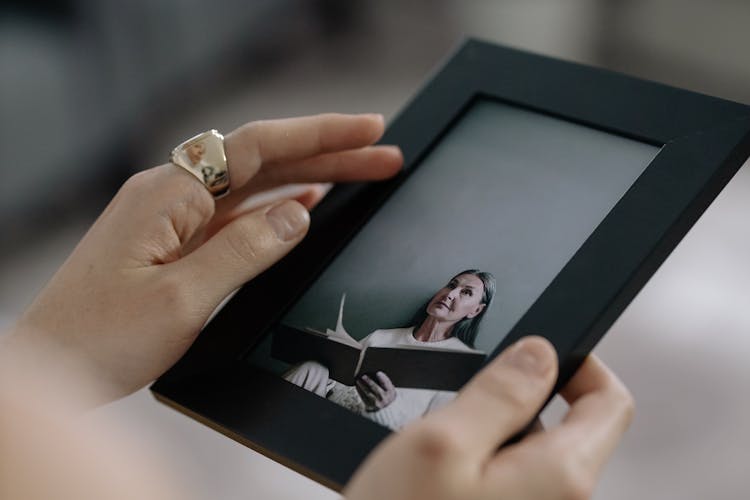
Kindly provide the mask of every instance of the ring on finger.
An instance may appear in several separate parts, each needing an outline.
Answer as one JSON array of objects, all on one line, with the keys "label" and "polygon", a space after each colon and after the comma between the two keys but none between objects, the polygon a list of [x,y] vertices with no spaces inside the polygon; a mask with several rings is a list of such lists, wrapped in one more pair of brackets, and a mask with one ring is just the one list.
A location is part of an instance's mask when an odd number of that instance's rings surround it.
[{"label": "ring on finger", "polygon": [[201,133],[185,141],[174,148],[170,155],[170,162],[188,171],[202,183],[215,198],[219,198],[228,194],[230,182],[229,174],[224,146],[224,137],[217,130],[213,129]]}]

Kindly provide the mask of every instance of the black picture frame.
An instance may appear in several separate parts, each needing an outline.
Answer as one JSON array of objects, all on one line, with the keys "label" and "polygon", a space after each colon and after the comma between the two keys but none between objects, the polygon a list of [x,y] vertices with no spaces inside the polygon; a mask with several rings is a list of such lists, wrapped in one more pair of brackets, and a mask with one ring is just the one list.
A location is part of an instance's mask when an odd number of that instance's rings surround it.
[{"label": "black picture frame", "polygon": [[284,261],[241,288],[204,330],[187,354],[151,387],[157,398],[240,442],[334,489],[341,489],[370,450],[391,431],[239,360],[279,319],[436,144],[477,98],[487,98],[661,147],[659,153],[505,338],[493,355],[526,334],[544,335],[555,345],[561,360],[558,387],[566,382],[602,336],[743,163],[750,153],[750,110],[748,106],[602,70],[470,39],[465,41],[392,122],[380,142],[402,146],[406,168],[397,178],[382,183],[338,185],[315,210],[309,235]]}]

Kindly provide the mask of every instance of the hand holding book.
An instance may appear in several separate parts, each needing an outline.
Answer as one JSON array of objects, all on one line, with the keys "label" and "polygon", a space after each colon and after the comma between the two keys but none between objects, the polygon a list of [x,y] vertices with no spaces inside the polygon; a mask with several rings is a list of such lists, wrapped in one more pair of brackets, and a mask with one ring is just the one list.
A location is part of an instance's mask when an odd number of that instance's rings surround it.
[{"label": "hand holding book", "polygon": [[365,406],[365,409],[370,412],[381,410],[391,404],[395,399],[397,395],[396,388],[387,375],[381,371],[377,371],[374,375],[364,374],[360,375],[355,382],[357,391]]},{"label": "hand holding book", "polygon": [[[361,395],[366,389],[374,399],[392,401],[390,386],[452,391],[458,391],[484,363],[486,356],[482,353],[464,348],[460,350],[436,347],[426,347],[424,343],[417,345],[404,344],[383,346],[364,344],[350,336],[343,326],[342,320],[345,295],[340,304],[338,320],[335,330],[328,329],[324,332],[310,328],[302,329],[281,324],[276,327],[272,342],[272,356],[276,359],[292,364],[315,361],[328,369],[330,378],[348,386],[356,386]],[[373,375],[379,372],[387,374],[388,384]],[[372,386],[361,377],[367,373]],[[386,393],[381,398],[380,391]]]}]

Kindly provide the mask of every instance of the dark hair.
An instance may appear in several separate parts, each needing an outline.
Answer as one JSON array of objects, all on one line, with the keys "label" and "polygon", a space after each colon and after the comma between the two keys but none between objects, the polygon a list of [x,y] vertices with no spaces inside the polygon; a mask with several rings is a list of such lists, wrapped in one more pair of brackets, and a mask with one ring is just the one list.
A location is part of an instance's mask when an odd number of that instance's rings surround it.
[{"label": "dark hair", "polygon": [[[492,302],[496,289],[496,281],[494,277],[491,273],[481,271],[477,269],[469,269],[460,272],[453,276],[450,281],[462,275],[468,274],[473,275],[480,279],[483,284],[483,292],[480,304],[481,303],[486,305],[479,314],[472,318],[465,318],[457,322],[452,328],[451,335],[457,338],[469,347],[474,348],[474,344],[482,319]],[[422,305],[422,306],[413,317],[411,324],[417,329],[424,322],[427,317],[427,307],[432,297]]]}]

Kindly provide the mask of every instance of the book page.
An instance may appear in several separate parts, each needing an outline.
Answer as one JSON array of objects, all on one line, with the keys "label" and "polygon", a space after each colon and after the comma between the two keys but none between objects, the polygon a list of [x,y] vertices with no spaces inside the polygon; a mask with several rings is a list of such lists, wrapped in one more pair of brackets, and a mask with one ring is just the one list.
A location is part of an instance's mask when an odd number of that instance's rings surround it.
[{"label": "book page", "polygon": [[381,346],[377,346],[378,348],[387,349],[394,349],[417,350],[451,352],[473,354],[484,354],[484,352],[474,349],[470,350],[457,348],[443,347],[433,347],[429,346],[405,344],[403,345]]},{"label": "book page", "polygon": [[328,334],[329,339],[361,349],[362,348],[362,344],[348,334],[343,325],[343,311],[346,297],[346,293],[344,293],[341,298],[338,317],[337,320],[336,329],[334,330],[327,329],[326,333]]}]

